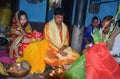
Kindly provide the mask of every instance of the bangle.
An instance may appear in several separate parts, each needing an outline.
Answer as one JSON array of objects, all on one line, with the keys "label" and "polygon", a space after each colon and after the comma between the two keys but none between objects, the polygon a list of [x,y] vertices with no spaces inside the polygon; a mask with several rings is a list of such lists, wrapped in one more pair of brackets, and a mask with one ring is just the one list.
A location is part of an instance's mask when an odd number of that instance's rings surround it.
[{"label": "bangle", "polygon": [[32,42],[35,42],[35,40],[36,39],[32,38]]}]

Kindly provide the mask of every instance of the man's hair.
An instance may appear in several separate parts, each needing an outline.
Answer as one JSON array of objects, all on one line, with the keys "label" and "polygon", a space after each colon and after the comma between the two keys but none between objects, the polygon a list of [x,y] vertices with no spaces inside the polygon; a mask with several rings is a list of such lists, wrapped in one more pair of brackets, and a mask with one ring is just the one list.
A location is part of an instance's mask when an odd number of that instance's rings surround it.
[{"label": "man's hair", "polygon": [[107,16],[106,16],[102,19],[105,20],[109,21],[114,17],[110,15],[109,15]]},{"label": "man's hair", "polygon": [[64,15],[64,13],[62,9],[63,8],[57,8],[55,9],[54,10],[54,15]]}]

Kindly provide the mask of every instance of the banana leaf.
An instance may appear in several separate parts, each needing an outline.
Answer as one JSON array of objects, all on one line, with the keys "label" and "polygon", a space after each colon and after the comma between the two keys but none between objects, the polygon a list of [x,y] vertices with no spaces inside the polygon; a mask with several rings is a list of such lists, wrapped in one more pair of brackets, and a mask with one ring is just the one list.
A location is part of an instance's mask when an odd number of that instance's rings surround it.
[{"label": "banana leaf", "polygon": [[92,36],[93,39],[95,44],[102,42],[103,42],[102,35],[102,31],[97,29],[98,28],[94,28]]},{"label": "banana leaf", "polygon": [[64,74],[62,78],[63,79],[86,79],[86,72],[85,67],[86,69],[85,61],[86,63],[85,55],[83,55],[75,61],[71,66]]}]

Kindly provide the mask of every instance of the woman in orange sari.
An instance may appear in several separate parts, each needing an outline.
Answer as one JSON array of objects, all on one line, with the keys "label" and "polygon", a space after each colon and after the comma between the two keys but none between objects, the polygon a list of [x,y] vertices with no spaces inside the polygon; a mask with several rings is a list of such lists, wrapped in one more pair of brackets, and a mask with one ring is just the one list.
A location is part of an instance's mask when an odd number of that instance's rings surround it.
[{"label": "woman in orange sari", "polygon": [[58,7],[55,11],[53,20],[52,20],[45,25],[44,30],[44,38],[48,40],[49,42],[49,46],[48,51],[45,58],[46,63],[51,66],[64,66],[64,65],[73,63],[78,57],[79,59],[79,54],[74,50],[70,47],[69,46],[69,37],[68,30],[67,26],[63,23],[63,20],[64,16],[62,10],[59,8]]},{"label": "woman in orange sari", "polygon": [[36,31],[33,31],[29,23],[28,22],[27,16],[25,12],[23,11],[18,11],[13,19],[13,22],[10,33],[11,35],[11,41],[9,49],[10,51],[9,50],[10,54],[9,52],[11,58],[15,58],[16,60],[16,62],[14,63],[21,62],[23,60],[27,60],[30,64],[32,68],[31,67],[30,73],[42,73],[45,69],[46,66],[44,61],[44,57],[48,47],[48,43],[47,40],[43,40],[42,37],[42,33],[39,32],[35,30]]}]

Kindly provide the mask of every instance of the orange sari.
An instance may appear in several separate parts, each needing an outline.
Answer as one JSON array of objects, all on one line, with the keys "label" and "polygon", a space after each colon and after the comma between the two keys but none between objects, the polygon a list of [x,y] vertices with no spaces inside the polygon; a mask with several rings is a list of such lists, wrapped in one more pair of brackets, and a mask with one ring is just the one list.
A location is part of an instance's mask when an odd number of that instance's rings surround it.
[{"label": "orange sari", "polygon": [[[69,64],[73,62],[78,58],[79,58],[79,54],[70,47],[69,46],[69,36],[68,32],[67,27],[63,22],[62,24],[61,31],[59,31],[54,21],[54,18],[53,20],[46,24],[44,30],[44,38],[49,41],[49,46],[48,51],[45,58],[46,63],[50,65],[51,66],[57,66],[67,64]],[[61,47],[63,47],[63,45],[67,45],[67,48],[64,49],[64,52],[66,52],[69,54],[66,56],[61,56],[58,52]]]}]

